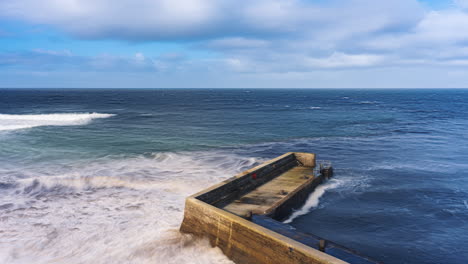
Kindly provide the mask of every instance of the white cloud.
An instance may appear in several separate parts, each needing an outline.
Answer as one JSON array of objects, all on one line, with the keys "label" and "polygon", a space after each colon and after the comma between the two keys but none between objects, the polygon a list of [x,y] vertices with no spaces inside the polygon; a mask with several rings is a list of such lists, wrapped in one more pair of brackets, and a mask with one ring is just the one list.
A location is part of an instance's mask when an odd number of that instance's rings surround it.
[{"label": "white cloud", "polygon": [[347,54],[335,52],[331,56],[324,58],[310,58],[306,61],[311,67],[320,68],[333,68],[354,67],[367,67],[374,66],[383,61],[383,56],[368,54]]},{"label": "white cloud", "polygon": [[52,55],[57,56],[73,56],[72,52],[68,50],[52,50],[38,49],[34,49],[33,52],[40,54]]},{"label": "white cloud", "polygon": [[436,60],[463,57],[468,56],[468,14],[460,10],[455,10],[430,11],[420,20],[418,24],[404,32],[383,34],[367,41],[361,44],[366,48],[384,53],[397,55],[405,59],[424,59],[425,63],[438,61]]},{"label": "white cloud", "polygon": [[255,65],[259,68],[275,68],[268,65],[258,65],[262,62],[272,61],[284,65],[277,68],[288,70],[285,65],[291,65],[290,59],[301,63],[293,68],[303,67],[308,68],[311,64],[326,68],[375,65],[373,61],[379,54],[372,55],[369,50],[361,50],[369,40],[375,41],[377,37],[388,31],[392,32],[414,27],[425,13],[416,0],[347,0],[316,1],[300,0],[254,0],[241,4],[233,0],[116,0],[2,0],[0,4],[0,16],[20,19],[32,22],[52,25],[80,38],[133,40],[146,41],[161,40],[168,41],[178,39],[197,41],[196,47],[217,51],[227,58],[241,58],[244,64]]},{"label": "white cloud", "polygon": [[461,11],[433,11],[427,14],[427,15],[418,25],[415,30],[414,36],[427,43],[453,43],[461,41],[468,40],[468,14]]},{"label": "white cloud", "polygon": [[123,39],[142,38],[169,38],[173,37],[200,34],[209,28],[211,23],[215,21],[219,15],[217,11],[217,4],[210,0],[180,0],[176,1],[168,0],[142,0],[138,1],[128,0],[115,1],[111,0],[46,0],[42,1],[30,0],[5,0],[0,2],[0,15],[5,17],[18,18],[37,23],[51,24],[75,35],[86,38],[119,38]]},{"label": "white cloud", "polygon": [[161,65],[166,65],[165,68],[176,65],[177,63],[181,64],[185,63],[183,56],[176,60],[164,56],[154,57],[147,57],[142,53],[138,52],[131,56],[118,56],[110,54],[101,54],[94,56],[83,56],[75,55],[71,52],[67,50],[50,50],[36,49],[31,51],[12,53],[0,53],[0,66],[4,69],[14,68],[19,69],[39,71],[52,71],[75,70],[87,72],[89,71],[106,72],[155,72],[161,69]]},{"label": "white cloud", "polygon": [[465,9],[468,8],[468,0],[454,0],[454,2],[457,6]]},{"label": "white cloud", "polygon": [[354,0],[346,1],[334,0],[327,3],[302,0],[253,0],[242,4],[233,0],[176,0],[99,0],[1,0],[0,5],[0,16],[26,20],[35,23],[51,24],[81,38],[108,38],[132,40],[157,40],[226,37],[244,37],[248,35],[265,36],[282,36],[286,34],[293,34],[297,36],[323,35],[324,39],[332,39],[359,33],[367,33],[411,22],[419,16],[421,10],[416,0],[395,0],[391,1],[379,0]]},{"label": "white cloud", "polygon": [[217,39],[210,41],[203,45],[204,47],[216,49],[241,49],[262,48],[266,48],[269,46],[269,42],[265,40],[248,38],[236,37],[232,37],[234,38],[227,38]]},{"label": "white cloud", "polygon": [[36,50],[23,56],[3,56],[4,64],[30,65],[40,65],[39,60],[47,60],[49,65],[68,65],[73,61],[93,70],[110,71],[192,71],[199,69],[216,72],[230,71],[238,73],[285,74],[356,69],[364,70],[383,67],[466,67],[468,56],[468,0],[454,0],[456,5],[443,10],[427,10],[416,0],[338,0],[322,1],[300,0],[253,0],[243,3],[231,0],[35,0],[0,0],[0,16],[54,26],[77,38],[94,39],[109,39],[129,41],[184,41],[188,54],[194,49],[202,49],[216,55],[214,59],[189,59],[185,54],[171,53],[155,56],[136,52],[129,57],[115,56],[110,54],[88,57],[80,57],[66,51]]}]

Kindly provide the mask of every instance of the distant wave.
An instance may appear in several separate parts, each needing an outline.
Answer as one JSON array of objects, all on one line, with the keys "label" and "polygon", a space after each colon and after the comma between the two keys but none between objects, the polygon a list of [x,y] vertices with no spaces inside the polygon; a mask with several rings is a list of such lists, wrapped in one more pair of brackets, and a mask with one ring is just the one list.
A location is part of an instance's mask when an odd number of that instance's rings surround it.
[{"label": "distant wave", "polygon": [[309,109],[314,110],[321,109],[321,107],[309,107]]},{"label": "distant wave", "polygon": [[324,194],[327,190],[333,189],[341,185],[341,181],[333,180],[325,184],[318,186],[312,194],[311,194],[302,208],[294,212],[288,219],[283,222],[286,223],[291,223],[294,219],[298,217],[306,214],[310,212],[311,209],[317,207],[319,204],[320,199]]},{"label": "distant wave", "polygon": [[93,119],[106,118],[113,116],[113,114],[93,113],[55,113],[53,114],[20,115],[0,114],[0,131],[16,130],[36,127],[43,126],[63,126],[84,125],[92,121]]}]

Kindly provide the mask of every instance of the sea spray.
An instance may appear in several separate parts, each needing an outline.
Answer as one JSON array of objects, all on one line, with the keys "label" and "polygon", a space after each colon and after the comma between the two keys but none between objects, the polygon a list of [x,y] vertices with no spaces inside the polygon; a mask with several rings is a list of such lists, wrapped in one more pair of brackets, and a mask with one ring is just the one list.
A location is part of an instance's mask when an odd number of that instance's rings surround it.
[{"label": "sea spray", "polygon": [[283,222],[286,223],[290,223],[295,219],[300,216],[304,215],[310,212],[310,210],[318,206],[320,201],[320,199],[325,193],[328,190],[336,188],[341,185],[341,182],[337,180],[333,179],[328,182],[324,184],[318,186],[310,195],[303,206],[298,210],[293,212],[293,213],[288,219]]},{"label": "sea spray", "polygon": [[19,179],[3,193],[0,199],[0,211],[2,218],[0,225],[1,234],[0,263],[49,263],[53,262],[88,263],[231,263],[218,249],[212,248],[206,240],[195,240],[189,236],[179,234],[178,229],[183,217],[184,200],[188,196],[255,165],[262,161],[251,157],[245,157],[221,151],[200,151],[198,152],[171,152],[124,158],[104,158],[64,167],[60,170],[48,171],[48,166],[38,165],[26,174],[30,175],[34,170],[38,176],[27,179]]}]

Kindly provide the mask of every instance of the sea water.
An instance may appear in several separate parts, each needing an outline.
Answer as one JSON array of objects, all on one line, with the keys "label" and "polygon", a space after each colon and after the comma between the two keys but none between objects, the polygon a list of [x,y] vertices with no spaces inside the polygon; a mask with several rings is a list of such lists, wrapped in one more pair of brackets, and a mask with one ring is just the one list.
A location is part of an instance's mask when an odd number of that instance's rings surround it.
[{"label": "sea water", "polygon": [[333,161],[335,177],[317,189],[302,208],[298,208],[286,222],[304,232],[315,234],[361,252],[385,263],[466,263],[468,254],[468,90],[434,89],[407,90],[235,89],[158,89],[151,90],[116,89],[2,89],[0,93],[0,263],[231,263],[218,249],[210,247],[206,240],[195,240],[178,232],[183,215],[185,197],[247,169],[289,151],[315,152],[319,159]]}]

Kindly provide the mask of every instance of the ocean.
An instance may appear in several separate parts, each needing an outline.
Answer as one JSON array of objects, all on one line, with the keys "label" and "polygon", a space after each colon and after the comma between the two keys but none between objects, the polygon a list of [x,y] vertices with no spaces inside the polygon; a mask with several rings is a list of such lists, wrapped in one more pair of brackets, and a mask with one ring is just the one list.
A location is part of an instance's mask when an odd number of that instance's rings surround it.
[{"label": "ocean", "polygon": [[448,89],[137,89],[1,89],[0,94],[0,263],[231,263],[218,249],[210,247],[206,240],[194,240],[177,232],[183,216],[185,197],[247,169],[289,151],[317,153],[318,159],[332,161],[336,176],[317,189],[302,208],[298,208],[286,222],[299,230],[320,236],[353,249],[385,263],[443,263],[466,264],[468,256],[468,90]]}]

